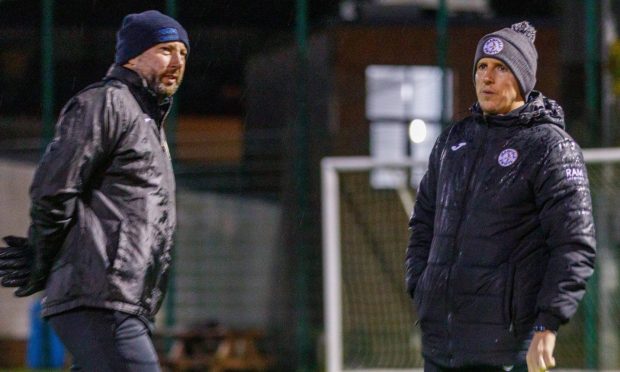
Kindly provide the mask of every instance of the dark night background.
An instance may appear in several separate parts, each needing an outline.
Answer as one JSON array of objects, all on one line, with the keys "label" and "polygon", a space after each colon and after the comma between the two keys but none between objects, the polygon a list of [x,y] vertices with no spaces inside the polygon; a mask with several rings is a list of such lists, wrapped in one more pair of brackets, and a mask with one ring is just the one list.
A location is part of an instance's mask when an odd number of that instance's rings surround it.
[{"label": "dark night background", "polygon": [[[201,114],[221,114],[242,115],[244,111],[243,93],[245,64],[251,56],[295,43],[295,0],[264,0],[258,1],[238,0],[190,1],[176,0],[177,17],[189,31],[192,50],[183,87],[179,92],[182,112]],[[92,1],[65,0],[55,2],[54,12],[55,42],[56,111],[76,91],[104,75],[113,58],[116,31],[124,15],[149,9],[157,9],[166,13],[166,1]],[[6,38],[0,38],[0,63],[11,64],[11,56],[20,55],[29,65],[11,68],[16,73],[0,75],[0,84],[5,92],[0,97],[1,111],[8,114],[32,112],[39,107],[38,87],[40,79],[39,52],[39,31],[41,15],[41,2],[32,0],[0,0],[0,29],[4,30]],[[538,1],[532,0],[515,2],[494,0],[489,3],[497,17],[553,17],[557,10],[556,1]],[[311,0],[308,4],[309,32],[314,32],[339,22],[339,1]],[[431,21],[436,17],[433,11],[416,12],[416,18]]]},{"label": "dark night background", "polygon": [[[307,0],[310,57],[305,72],[296,56],[296,0],[176,0],[176,17],[189,33],[191,48],[183,84],[176,97],[178,126],[166,125],[178,134],[175,168],[179,194],[190,195],[203,202],[199,197],[238,202],[242,212],[207,208],[205,214],[190,215],[198,221],[195,230],[213,229],[210,218],[226,217],[217,233],[244,236],[246,224],[276,231],[272,244],[275,255],[271,261],[261,256],[249,265],[268,267],[274,279],[268,293],[256,294],[270,297],[269,322],[265,326],[270,344],[266,346],[277,356],[280,370],[288,371],[300,366],[317,367],[323,324],[320,162],[324,156],[369,155],[369,123],[364,114],[364,69],[369,65],[437,65],[436,10],[404,4],[389,11],[372,0]],[[584,147],[600,147],[605,139],[609,146],[618,144],[616,128],[606,138],[599,127],[598,112],[588,112],[586,105],[584,0],[488,0],[489,14],[449,13],[447,26],[454,34],[466,30],[461,40],[450,39],[447,66],[466,76],[453,91],[469,104],[474,97],[470,76],[474,42],[483,34],[525,19],[544,29],[548,45],[536,44],[539,49],[545,48],[555,65],[543,62],[550,73],[546,78],[566,112],[569,131]],[[0,157],[31,161],[39,158],[44,137],[41,123],[42,105],[41,0],[0,0]],[[103,77],[114,59],[115,35],[125,14],[154,9],[167,13],[169,1],[54,0],[54,62],[54,117],[69,98],[89,84]],[[179,248],[207,253],[222,248],[221,254],[203,266],[231,267],[235,275],[214,280],[228,281],[222,286],[238,285],[248,267],[235,268],[225,239],[210,241],[200,238]],[[277,212],[276,226],[262,226],[261,211],[249,217],[243,215],[245,203],[258,200]],[[595,68],[594,83],[598,84],[607,62],[597,55],[589,64]],[[359,13],[354,20],[341,16],[342,3],[353,4]],[[238,295],[249,288],[228,291],[225,287],[222,291],[199,296]],[[406,234],[406,221],[401,225],[394,224],[395,234]],[[201,267],[194,272],[177,272],[201,278]],[[619,1],[610,1],[614,15],[618,14]],[[470,106],[461,105],[459,114]],[[234,308],[241,313],[253,310]],[[620,82],[620,66],[616,78]]]}]

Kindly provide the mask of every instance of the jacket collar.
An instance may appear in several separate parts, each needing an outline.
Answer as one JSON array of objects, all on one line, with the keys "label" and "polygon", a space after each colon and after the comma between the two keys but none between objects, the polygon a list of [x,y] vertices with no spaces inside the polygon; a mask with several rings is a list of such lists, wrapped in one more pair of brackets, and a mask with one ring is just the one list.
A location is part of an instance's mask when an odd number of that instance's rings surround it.
[{"label": "jacket collar", "polygon": [[148,87],[147,82],[136,72],[119,65],[113,64],[108,71],[103,81],[116,80],[121,81],[129,87],[129,89],[143,110],[157,122],[161,126],[170,110],[172,103],[172,97],[165,98],[162,102],[158,102],[158,98],[156,93]]},{"label": "jacket collar", "polygon": [[502,126],[506,127],[513,126],[533,126],[541,124],[553,124],[565,130],[564,115],[562,107],[555,101],[546,97],[541,93],[537,91],[532,91],[528,97],[527,102],[522,106],[504,115],[484,115],[477,101],[470,109],[474,117],[482,118],[484,122],[490,125]]}]

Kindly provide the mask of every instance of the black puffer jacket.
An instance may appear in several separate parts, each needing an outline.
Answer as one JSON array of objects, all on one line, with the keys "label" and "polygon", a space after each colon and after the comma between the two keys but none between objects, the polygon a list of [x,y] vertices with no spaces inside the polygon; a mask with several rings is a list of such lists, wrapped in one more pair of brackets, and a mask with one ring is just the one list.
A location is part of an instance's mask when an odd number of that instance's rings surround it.
[{"label": "black puffer jacket", "polygon": [[31,188],[31,225],[29,239],[36,253],[36,266],[30,281],[46,282],[42,314],[48,316],[81,306],[113,309],[152,319],[160,306],[166,286],[176,219],[175,206],[175,182],[163,126],[170,102],[159,105],[155,96],[135,72],[115,65],[102,82],[91,85],[72,98],[63,109],[56,127],[56,134],[37,169]]},{"label": "black puffer jacket", "polygon": [[562,107],[534,91],[526,105],[504,116],[483,116],[477,104],[472,109],[472,115],[445,130],[437,141],[430,157],[429,168],[420,185],[410,225],[410,239],[406,254],[406,279],[408,291],[414,298],[423,334],[423,354],[437,363],[451,367],[473,364],[509,365],[524,362],[534,322],[555,330],[574,314],[585,289],[586,281],[593,271],[595,252],[595,239],[589,187],[585,164],[579,147],[564,130]]}]

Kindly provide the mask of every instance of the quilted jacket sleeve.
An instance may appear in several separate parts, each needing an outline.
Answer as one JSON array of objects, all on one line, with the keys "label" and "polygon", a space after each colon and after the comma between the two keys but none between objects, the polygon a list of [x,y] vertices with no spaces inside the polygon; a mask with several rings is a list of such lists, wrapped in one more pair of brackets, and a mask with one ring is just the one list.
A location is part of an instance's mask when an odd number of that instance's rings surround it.
[{"label": "quilted jacket sleeve", "polygon": [[65,106],[56,125],[55,137],[49,145],[38,166],[30,189],[31,205],[31,225],[29,231],[29,242],[34,251],[35,259],[30,279],[30,286],[40,287],[44,285],[54,260],[63,243],[69,228],[74,221],[76,201],[92,181],[92,176],[103,153],[102,127],[103,117],[106,117],[101,105],[92,105],[75,98]]},{"label": "quilted jacket sleeve", "polygon": [[592,204],[586,167],[581,151],[576,143],[571,138],[565,138],[549,150],[538,173],[535,186],[536,200],[541,225],[546,237],[546,242],[549,249],[549,262],[537,303],[537,324],[544,325],[549,329],[556,330],[576,312],[578,304],[584,295],[587,280],[593,273],[596,249],[594,225],[592,211]]},{"label": "quilted jacket sleeve", "polygon": [[410,234],[408,244],[406,251],[405,266],[406,272],[406,288],[412,299],[418,280],[426,267],[433,236],[434,226],[437,179],[441,162],[441,158],[448,131],[444,131],[435,144],[430,155],[428,168],[419,185],[413,212],[409,222],[409,228]]}]

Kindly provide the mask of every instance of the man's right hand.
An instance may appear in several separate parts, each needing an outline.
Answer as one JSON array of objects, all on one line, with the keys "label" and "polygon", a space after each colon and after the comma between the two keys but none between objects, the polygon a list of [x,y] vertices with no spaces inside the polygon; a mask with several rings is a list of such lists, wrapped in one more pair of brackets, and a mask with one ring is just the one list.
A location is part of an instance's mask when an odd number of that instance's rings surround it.
[{"label": "man's right hand", "polygon": [[528,369],[529,372],[543,372],[555,367],[556,363],[553,356],[556,340],[556,334],[552,331],[547,330],[542,332],[535,332],[526,357]]}]

